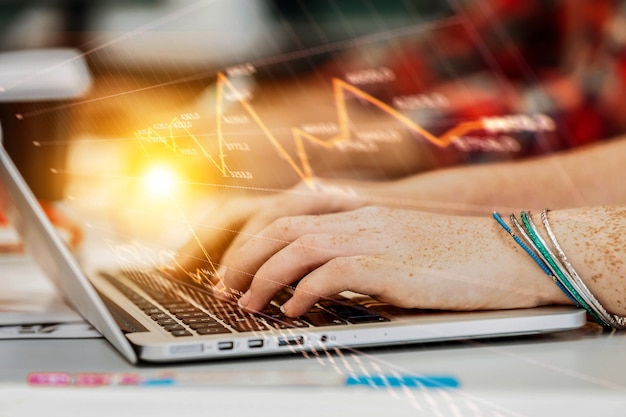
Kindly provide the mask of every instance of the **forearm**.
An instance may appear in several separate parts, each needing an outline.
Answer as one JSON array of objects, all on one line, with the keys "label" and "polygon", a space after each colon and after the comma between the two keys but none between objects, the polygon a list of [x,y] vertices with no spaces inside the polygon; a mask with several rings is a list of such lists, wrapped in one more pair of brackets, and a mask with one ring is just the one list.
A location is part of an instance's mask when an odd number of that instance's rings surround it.
[{"label": "forearm", "polygon": [[540,209],[546,207],[553,209],[588,206],[626,204],[626,189],[620,175],[626,162],[626,139],[555,155],[523,161],[464,167],[457,167],[414,176],[389,184],[367,186],[358,190],[363,194],[368,194],[372,200],[386,201],[393,205],[412,205],[416,208],[471,214],[487,214],[495,209],[503,211],[518,211],[524,209]]}]

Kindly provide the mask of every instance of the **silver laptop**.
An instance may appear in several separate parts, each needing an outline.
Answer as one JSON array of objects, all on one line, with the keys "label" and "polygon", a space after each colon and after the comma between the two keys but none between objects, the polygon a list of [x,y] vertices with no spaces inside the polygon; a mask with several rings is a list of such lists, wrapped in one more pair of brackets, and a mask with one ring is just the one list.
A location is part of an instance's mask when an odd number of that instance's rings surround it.
[{"label": "silver laptop", "polygon": [[[561,331],[581,327],[586,321],[585,310],[567,307],[553,307],[500,311],[468,312],[442,312],[405,310],[363,299],[341,297],[320,302],[309,314],[297,319],[283,317],[275,304],[258,314],[248,314],[237,308],[236,301],[221,297],[191,279],[183,279],[165,268],[154,268],[141,262],[141,248],[121,250],[120,246],[108,245],[112,252],[117,251],[106,272],[92,266],[86,267],[51,223],[3,147],[0,147],[0,200],[8,217],[20,234],[27,247],[70,304],[87,320],[129,361],[167,362],[240,357],[306,351],[440,341],[447,340],[509,336]],[[107,260],[106,250],[99,259]]]}]

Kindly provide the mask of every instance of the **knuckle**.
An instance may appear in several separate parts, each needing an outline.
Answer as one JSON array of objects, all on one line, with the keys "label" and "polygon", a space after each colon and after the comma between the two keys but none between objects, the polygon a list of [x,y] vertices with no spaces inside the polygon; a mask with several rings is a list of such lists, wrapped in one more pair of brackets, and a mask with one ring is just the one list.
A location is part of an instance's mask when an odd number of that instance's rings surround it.
[{"label": "knuckle", "polygon": [[315,234],[307,234],[297,238],[293,243],[304,248],[318,248],[322,244],[323,236]]},{"label": "knuckle", "polygon": [[378,206],[367,206],[360,208],[357,210],[365,216],[370,217],[374,217],[379,215],[383,213],[386,209],[383,208]]},{"label": "knuckle", "polygon": [[294,296],[301,297],[319,293],[318,289],[320,285],[318,281],[310,278],[311,277],[303,277],[297,285],[294,291]]},{"label": "knuckle", "polygon": [[304,298],[313,298],[318,299],[328,292],[328,286],[330,285],[329,278],[322,267],[316,271],[315,277],[309,275],[300,280],[294,291],[294,296],[301,299]]},{"label": "knuckle", "polygon": [[332,276],[337,276],[346,277],[350,276],[354,269],[354,263],[351,258],[345,257],[335,257],[330,260],[324,265],[324,269],[327,275]]},{"label": "knuckle", "polygon": [[281,218],[274,219],[271,223],[269,227],[270,230],[274,232],[280,232],[282,233],[290,231],[293,223],[292,219],[289,217],[279,217]]},{"label": "knuckle", "polygon": [[321,236],[317,235],[310,235],[304,235],[299,237],[292,243],[291,247],[297,255],[306,258],[310,257],[317,253],[325,248],[325,246],[322,242]]}]

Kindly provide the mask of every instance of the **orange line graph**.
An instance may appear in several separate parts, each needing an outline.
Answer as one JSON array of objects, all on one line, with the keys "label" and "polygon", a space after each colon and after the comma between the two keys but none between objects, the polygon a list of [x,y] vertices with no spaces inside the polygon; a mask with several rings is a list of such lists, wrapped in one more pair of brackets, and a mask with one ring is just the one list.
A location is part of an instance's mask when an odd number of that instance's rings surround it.
[{"label": "orange line graph", "polygon": [[178,145],[173,128],[182,128],[205,158],[224,176],[228,176],[230,172],[225,161],[225,147],[228,143],[223,136],[223,120],[225,88],[229,89],[238,102],[290,167],[304,182],[309,183],[315,178],[305,147],[305,140],[331,150],[344,143],[353,141],[347,106],[346,93],[351,94],[373,105],[398,121],[412,132],[416,133],[437,147],[444,148],[450,146],[455,139],[471,132],[484,129],[486,124],[481,120],[462,122],[440,135],[436,136],[391,106],[356,87],[338,78],[332,78],[332,86],[338,121],[339,131],[335,136],[324,139],[307,132],[297,127],[291,129],[298,159],[293,158],[285,149],[278,138],[274,135],[250,103],[224,74],[218,72],[216,86],[216,113],[217,157],[212,156],[202,145],[196,136],[185,125],[184,121],[176,117],[163,129],[167,132],[164,136],[152,127],[134,133],[147,154],[145,143],[161,143],[176,154],[183,155],[183,149]]},{"label": "orange line graph", "polygon": [[221,278],[214,263],[204,249],[200,241],[198,242],[208,263],[208,268],[195,267],[193,271],[188,269],[179,262],[179,255],[175,251],[164,249],[152,249],[137,242],[122,244],[115,243],[107,239],[106,244],[122,266],[139,266],[143,267],[164,273],[171,273],[178,274],[182,272],[183,275],[202,287],[210,291],[217,289],[224,291],[219,284],[221,282]]}]

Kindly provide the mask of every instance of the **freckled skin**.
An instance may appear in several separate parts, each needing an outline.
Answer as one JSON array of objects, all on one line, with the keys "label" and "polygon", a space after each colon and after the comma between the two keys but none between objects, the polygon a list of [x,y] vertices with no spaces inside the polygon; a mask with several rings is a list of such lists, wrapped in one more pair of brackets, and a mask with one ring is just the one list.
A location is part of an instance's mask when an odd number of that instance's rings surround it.
[{"label": "freckled skin", "polygon": [[[303,314],[316,300],[347,290],[363,293],[399,307],[462,310],[517,308],[551,304],[570,304],[569,300],[499,225],[491,218],[448,216],[405,210],[369,206],[350,211],[325,215],[296,216],[269,226],[242,246],[232,269],[225,275],[225,284],[241,291],[250,290],[249,310],[259,310],[284,286],[296,285],[295,296],[287,306],[287,314],[295,316]],[[610,311],[623,314],[626,292],[619,280],[626,275],[621,249],[601,250],[609,233],[619,246],[626,244],[620,227],[608,229],[602,225],[608,219],[616,224],[626,218],[626,210],[610,211],[585,209],[549,212],[549,218],[554,231],[571,261],[594,294]],[[592,249],[588,252],[580,252],[587,245]],[[535,224],[542,225],[535,213]]]},{"label": "freckled skin", "polygon": [[[346,290],[369,294],[380,300],[402,307],[466,310],[529,307],[551,303],[568,303],[567,299],[533,262],[529,262],[507,235],[490,218],[454,217],[379,207],[366,207],[352,211],[320,216],[297,216],[289,219],[290,229],[285,235],[280,224],[271,226],[261,232],[259,236],[273,236],[272,241],[262,237],[250,239],[242,248],[235,266],[225,276],[226,284],[245,291],[250,284],[251,299],[248,309],[260,310],[279,289],[298,282],[288,314],[298,316],[319,299]],[[519,277],[525,277],[524,285],[520,285]],[[301,244],[301,240],[309,243],[305,249]],[[389,240],[393,249],[386,250]]]},{"label": "freckled skin", "polygon": [[[318,193],[315,185],[305,184],[267,199],[255,199],[219,205],[217,214],[207,223],[201,253],[194,241],[189,252],[190,263],[207,257],[219,263],[219,275],[230,288],[250,291],[250,309],[258,308],[281,286],[297,284],[293,315],[303,312],[315,299],[349,289],[403,306],[461,309],[506,308],[570,302],[535,263],[489,216],[494,209],[506,214],[530,209],[536,215],[542,207],[551,207],[550,221],[558,240],[584,282],[609,311],[626,315],[626,213],[626,192],[621,175],[626,158],[626,137],[604,144],[520,162],[445,169],[390,182],[324,181],[331,185],[348,186],[354,191],[350,196]],[[449,216],[429,214],[423,211],[435,211]]]},{"label": "freckled skin", "polygon": [[626,288],[624,281],[626,277],[625,253],[624,248],[626,244],[626,207],[603,207],[553,212],[549,213],[550,221],[559,242],[577,272],[594,295],[610,312],[621,315],[626,315],[626,307],[620,300],[626,299]]}]

